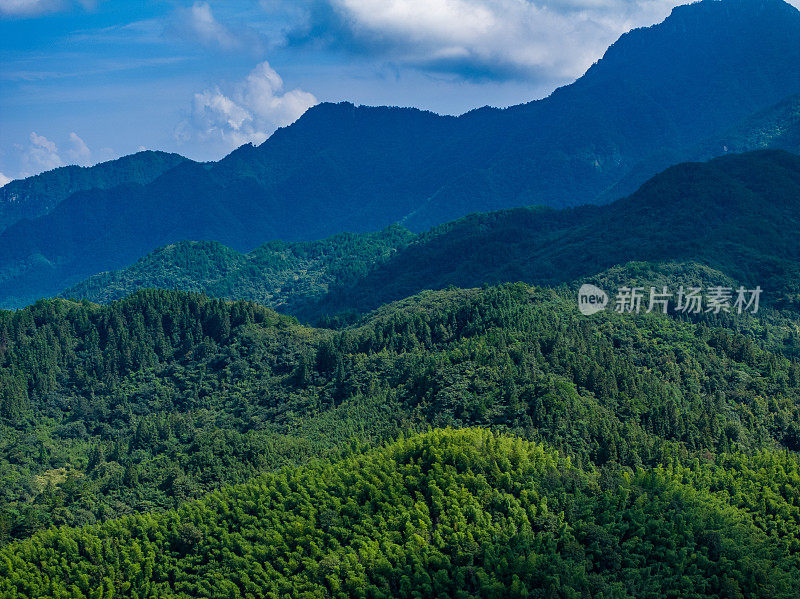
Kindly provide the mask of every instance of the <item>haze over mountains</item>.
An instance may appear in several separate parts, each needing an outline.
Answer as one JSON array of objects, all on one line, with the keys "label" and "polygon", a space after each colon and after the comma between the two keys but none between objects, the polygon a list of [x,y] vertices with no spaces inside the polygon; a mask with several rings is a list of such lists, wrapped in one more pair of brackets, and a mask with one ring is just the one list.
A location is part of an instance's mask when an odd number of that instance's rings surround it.
[{"label": "haze over mountains", "polygon": [[[543,285],[557,285],[596,275],[616,265],[634,261],[692,263],[714,268],[717,278],[709,284],[725,284],[727,278],[769,290],[770,299],[793,302],[800,285],[800,156],[781,151],[760,151],[747,154],[724,156],[705,163],[678,164],[653,178],[632,195],[606,206],[573,209],[521,208],[469,216],[416,236],[395,226],[379,234],[341,235],[319,242],[273,242],[245,255],[219,244],[186,242],[161,248],[124,270],[97,275],[65,291],[62,296],[104,302],[119,299],[141,288],[162,287],[205,292],[214,297],[251,300],[311,319],[324,314],[369,310],[424,290],[521,281]],[[690,276],[701,276],[705,273],[692,266]]]},{"label": "haze over mountains", "polygon": [[24,179],[12,181],[0,188],[0,231],[22,219],[33,219],[45,215],[61,202],[78,191],[93,189],[109,189],[125,183],[147,184],[186,159],[180,155],[154,151],[143,151],[119,159],[98,164],[92,167],[69,166],[63,167]]},{"label": "haze over mountains", "polygon": [[[296,240],[317,239],[343,231],[376,231],[397,221],[415,232],[475,212],[530,205],[561,207],[608,201],[632,192],[649,177],[672,164],[706,153],[725,153],[717,141],[735,130],[745,142],[740,150],[763,147],[763,138],[747,132],[765,113],[784,119],[779,127],[796,127],[795,112],[780,109],[800,90],[800,11],[779,0],[727,0],[677,7],[665,23],[626,34],[581,79],[541,100],[503,110],[485,108],[454,118],[411,109],[356,107],[350,104],[321,104],[258,147],[244,146],[221,161],[206,165],[183,161],[146,184],[132,178],[115,188],[82,190],[61,201],[38,199],[39,205],[59,204],[46,215],[12,224],[0,236],[0,305],[18,306],[59,291],[97,272],[125,267],[154,248],[187,239],[217,241],[238,251],[247,251],[271,239]],[[792,135],[773,135],[768,145],[793,149]]]},{"label": "haze over mountains", "polygon": [[698,158],[710,158],[721,152],[734,153],[760,149],[781,149],[800,154],[800,94],[787,98],[776,105],[754,115],[716,138],[711,138],[700,146]]}]

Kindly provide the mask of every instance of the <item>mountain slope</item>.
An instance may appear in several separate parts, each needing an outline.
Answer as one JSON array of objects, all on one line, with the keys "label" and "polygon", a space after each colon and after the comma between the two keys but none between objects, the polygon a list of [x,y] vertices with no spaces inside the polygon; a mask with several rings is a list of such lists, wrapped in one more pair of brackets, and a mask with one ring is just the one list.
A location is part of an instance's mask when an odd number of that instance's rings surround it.
[{"label": "mountain slope", "polygon": [[700,149],[701,157],[711,157],[723,152],[738,153],[760,149],[781,149],[800,154],[800,95],[794,95],[785,99],[776,105],[754,115],[727,131],[716,139],[705,142]]},{"label": "mountain slope", "polygon": [[439,289],[452,285],[463,287],[518,281],[552,286],[598,275],[608,269],[634,261],[651,263],[695,263],[715,270],[704,273],[689,264],[682,272],[668,265],[657,268],[683,278],[697,276],[711,285],[734,281],[752,286],[761,285],[767,302],[798,306],[800,282],[800,244],[795,233],[800,225],[800,156],[780,151],[761,151],[739,155],[730,155],[703,163],[678,164],[650,180],[631,196],[605,206],[570,209],[528,208],[472,215],[416,236],[394,227],[381,234],[346,235],[315,243],[270,243],[247,256],[215,244],[180,244],[181,252],[161,250],[120,271],[98,275],[64,292],[64,296],[103,302],[118,299],[142,287],[164,287],[203,291],[215,297],[254,300],[310,320],[341,311],[364,311],[427,289]]},{"label": "mountain slope", "polygon": [[86,525],[135,512],[163,510],[204,495],[224,484],[243,482],[259,472],[345,452],[353,439],[372,445],[430,427],[492,426],[547,443],[580,463],[615,472],[643,465],[653,467],[675,458],[685,463],[727,451],[800,450],[800,367],[788,356],[800,346],[796,320],[786,326],[764,314],[734,318],[710,315],[698,323],[655,314],[623,315],[607,312],[588,319],[578,313],[573,293],[511,285],[498,288],[428,292],[384,307],[358,323],[339,331],[308,328],[258,305],[169,291],[144,291],[105,307],[51,299],[18,311],[0,313],[0,542],[24,537],[51,525]]},{"label": "mountain slope", "polygon": [[0,298],[7,305],[18,305],[59,290],[97,272],[123,267],[154,248],[184,240],[215,240],[240,251],[252,249],[267,239],[300,240],[320,238],[346,230],[353,232],[377,230],[397,221],[416,232],[472,212],[535,204],[566,206],[592,202],[634,171],[636,185],[656,172],[646,166],[654,154],[670,153],[670,164],[691,157],[697,145],[800,90],[800,11],[779,0],[722,0],[677,7],[664,23],[624,35],[582,78],[545,99],[504,110],[480,109],[453,119],[411,109],[355,107],[349,104],[324,104],[311,109],[293,125],[278,131],[260,147],[244,146],[215,165],[182,165],[146,186],[76,194],[46,216],[31,223],[20,223],[0,235],[0,276],[5,283]]},{"label": "mountain slope", "polygon": [[555,211],[548,209],[519,209],[471,216],[431,230],[354,284],[334,288],[315,311],[369,309],[427,288],[441,288],[451,285],[466,287],[516,280],[552,285],[587,277],[628,261],[694,261],[710,266],[743,283],[762,286],[774,300],[783,295],[796,296],[800,280],[800,245],[796,233],[800,224],[800,156],[780,151],[764,151],[718,158],[706,163],[680,164],[651,179],[634,194],[607,206]]},{"label": "mountain slope", "polygon": [[689,159],[695,161],[704,160],[732,153],[743,153],[766,149],[780,149],[800,155],[800,95],[794,94],[773,106],[749,116],[726,131],[715,135],[698,144],[689,154],[670,151],[656,152],[633,168],[625,177],[604,192],[600,197],[601,201],[612,201],[619,197],[633,193],[639,186],[648,174],[663,170],[676,163]]},{"label": "mountain slope", "polygon": [[[551,450],[524,441],[479,430],[433,432],[335,462],[282,471],[216,493],[167,514],[127,518],[97,527],[55,530],[0,550],[0,592],[16,597],[68,596],[285,597],[494,597],[609,596],[627,598],[663,595],[666,588],[680,597],[790,597],[800,589],[793,571],[797,561],[753,523],[768,512],[763,508],[751,513],[681,478],[683,471],[647,470],[601,485],[599,478],[583,471]],[[713,481],[745,486],[748,481],[745,466],[782,466],[787,473],[770,503],[791,509],[791,496],[799,491],[797,461],[765,455],[759,460],[740,459],[721,472],[706,467],[700,474]],[[784,517],[786,537],[797,540],[798,524]],[[751,492],[736,498],[755,503],[767,493]]]},{"label": "mountain slope", "polygon": [[76,192],[92,189],[109,189],[125,183],[136,183],[145,184],[150,182],[187,159],[179,155],[153,151],[145,151],[86,168],[77,166],[62,167],[37,175],[20,180],[12,181],[0,188],[0,231],[23,219],[34,219],[47,213],[62,201]]},{"label": "mountain slope", "polygon": [[245,255],[216,242],[184,242],[160,248],[123,270],[96,275],[64,291],[60,296],[106,303],[127,296],[139,289],[148,288],[180,289],[186,291],[201,291],[213,297],[251,300],[276,309],[291,312],[294,305],[307,303],[324,295],[332,283],[340,285],[360,279],[379,263],[384,262],[400,248],[405,247],[415,236],[406,230],[396,226],[375,234],[341,234],[319,242],[270,242]]},{"label": "mountain slope", "polygon": [[[485,211],[525,205],[572,206],[623,197],[667,166],[694,158],[691,147],[715,133],[726,130],[748,116],[799,91],[800,69],[794,61],[800,51],[796,42],[800,20],[800,12],[780,0],[722,0],[678,6],[662,24],[625,33],[583,77],[543,100],[495,112],[495,125],[473,139],[476,146],[494,148],[502,140],[497,152],[478,169],[466,170],[459,179],[445,186],[403,222],[413,230],[420,230],[473,211]],[[629,179],[629,187],[610,199],[605,192],[621,179]],[[490,111],[479,111],[464,118],[480,121]]]}]

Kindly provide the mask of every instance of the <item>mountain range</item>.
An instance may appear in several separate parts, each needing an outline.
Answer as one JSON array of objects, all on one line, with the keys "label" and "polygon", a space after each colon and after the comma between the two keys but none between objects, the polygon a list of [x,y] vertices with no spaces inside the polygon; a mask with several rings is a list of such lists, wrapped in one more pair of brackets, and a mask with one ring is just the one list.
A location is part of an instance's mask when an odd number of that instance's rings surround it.
[{"label": "mountain range", "polygon": [[[520,208],[471,215],[417,235],[396,226],[377,234],[341,235],[318,242],[271,242],[246,255],[216,243],[185,242],[161,248],[124,270],[96,275],[62,293],[66,297],[102,302],[120,299],[141,288],[162,287],[204,292],[217,297],[252,300],[311,320],[340,312],[369,310],[424,290],[520,281],[551,286],[593,277],[615,266],[631,262],[694,264],[715,270],[718,285],[730,280],[768,290],[767,299],[785,306],[797,303],[800,286],[800,246],[796,233],[800,226],[800,156],[783,151],[764,150],[750,153],[723,156],[707,162],[679,164],[650,179],[636,193],[607,205],[564,209]],[[701,276],[703,271],[693,267],[691,276]]]},{"label": "mountain range", "polygon": [[69,166],[61,167],[34,176],[12,181],[0,188],[0,231],[15,223],[25,219],[35,219],[48,213],[61,202],[77,192],[93,189],[110,189],[125,183],[147,184],[175,166],[188,159],[179,155],[156,151],[143,151],[119,159],[98,164],[92,167]]},{"label": "mountain range", "polygon": [[[218,162],[198,163],[170,153],[144,152],[90,168],[67,167],[8,184],[0,192],[0,305],[20,308],[0,311],[0,598],[66,597],[495,598],[661,597],[797,599],[800,589],[800,12],[779,0],[705,0],[675,9],[666,22],[623,35],[583,77],[542,100],[505,109],[483,108],[455,118],[412,109],[322,103],[257,147],[245,145]],[[760,310],[679,312],[674,304],[679,286],[708,286],[762,288]],[[611,306],[587,316],[575,300],[585,282],[607,291]],[[611,310],[622,286],[643,287],[642,310]],[[647,311],[649,287],[669,287],[671,309]]]},{"label": "mountain range", "polygon": [[[795,149],[796,113],[785,109],[800,90],[800,11],[779,0],[709,0],[676,8],[663,23],[624,34],[582,78],[541,100],[505,109],[482,108],[454,118],[411,109],[355,106],[347,103],[317,105],[291,126],[278,130],[262,146],[243,146],[217,163],[201,164],[186,161],[167,166],[149,182],[132,179],[111,189],[83,189],[58,202],[43,198],[30,204],[52,207],[47,214],[10,224],[0,235],[0,305],[19,306],[55,293],[95,273],[125,267],[154,248],[186,240],[212,240],[245,252],[271,239],[290,241],[318,239],[337,233],[375,231],[397,222],[416,233],[470,213],[533,205],[564,207],[607,202],[629,194],[651,176],[674,163],[726,152],[721,140],[734,131],[746,150],[765,146]],[[763,124],[774,117],[781,132],[765,141]]]}]

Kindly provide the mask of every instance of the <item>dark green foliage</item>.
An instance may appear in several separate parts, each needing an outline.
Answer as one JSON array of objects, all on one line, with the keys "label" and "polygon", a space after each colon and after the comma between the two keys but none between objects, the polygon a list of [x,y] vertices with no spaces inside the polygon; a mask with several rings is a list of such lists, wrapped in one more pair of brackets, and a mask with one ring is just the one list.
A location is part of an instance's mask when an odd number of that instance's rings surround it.
[{"label": "dark green foliage", "polygon": [[[737,597],[790,598],[800,591],[797,557],[773,543],[778,538],[798,548],[797,508],[791,504],[800,490],[799,463],[787,454],[762,454],[753,460],[736,455],[725,456],[727,469],[698,464],[695,469],[647,468],[609,480],[576,467],[557,453],[524,441],[479,430],[437,431],[397,442],[382,449],[263,476],[247,484],[229,488],[165,514],[129,517],[100,526],[44,532],[0,551],[0,592],[5,597],[376,597]],[[771,510],[760,505],[763,500],[788,512],[780,532],[763,525]],[[785,474],[776,492],[759,489],[758,483],[775,480],[771,468]],[[707,487],[736,488],[733,499],[711,493]]]},{"label": "dark green foliage", "polygon": [[481,290],[431,292],[379,310],[364,321],[339,331],[312,330],[255,304],[225,302],[177,292],[145,291],[106,307],[52,300],[15,313],[0,313],[0,365],[3,369],[4,409],[0,439],[0,534],[14,539],[51,524],[83,524],[138,511],[168,508],[226,483],[244,481],[258,471],[342,451],[351,437],[374,443],[429,426],[492,426],[552,445],[584,465],[653,466],[672,455],[684,460],[708,452],[799,447],[800,371],[796,363],[782,356],[785,330],[749,317],[735,322],[711,318],[695,323],[652,315],[639,317],[604,314],[588,320],[578,314],[572,297],[519,285]]},{"label": "dark green foliage", "polygon": [[213,297],[250,300],[290,313],[298,304],[303,305],[324,295],[331,284],[351,284],[367,275],[372,268],[385,261],[414,238],[413,233],[394,225],[379,233],[358,235],[345,233],[319,242],[270,242],[247,254],[242,254],[215,242],[183,242],[161,248],[124,270],[97,275],[63,292],[61,296],[103,303],[122,298],[141,288],[161,288],[203,292]]},{"label": "dark green foliage", "polygon": [[126,269],[93,277],[61,294],[100,302],[118,298],[139,288],[160,286],[202,291],[212,296],[254,300],[311,322],[332,322],[330,315],[368,310],[428,288],[467,287],[514,281],[551,285],[587,280],[619,286],[635,282],[673,287],[682,284],[763,286],[764,304],[796,311],[800,303],[800,250],[795,236],[800,218],[800,156],[781,152],[765,151],[725,157],[708,162],[677,165],[652,179],[634,195],[607,206],[562,210],[531,208],[472,215],[415,237],[396,226],[377,234],[342,235],[316,243],[272,242],[245,256],[216,243],[184,243],[159,250]]},{"label": "dark green foliage", "polygon": [[127,183],[149,183],[164,173],[187,159],[176,154],[150,151],[144,151],[135,154],[87,168],[76,166],[61,167],[35,176],[13,181],[0,188],[0,231],[24,218],[33,219],[46,214],[61,202],[77,192],[92,189],[109,189]]},{"label": "dark green foliage", "polygon": [[[259,368],[265,380],[291,372],[305,335],[295,338],[291,321],[255,304],[231,303],[166,292],[143,292],[108,309],[62,301],[43,302],[21,312],[0,314],[0,422],[0,478],[3,482],[0,537],[23,535],[48,523],[84,523],[137,510],[165,507],[227,481],[243,480],[258,470],[304,457],[309,444],[262,430],[264,425],[246,418],[248,400],[242,396],[250,368]],[[248,355],[248,339],[257,329],[258,353],[245,361],[232,355]],[[237,380],[230,395],[221,390]],[[248,389],[248,393],[265,394],[265,389]]]},{"label": "dark green foliage", "polygon": [[519,209],[472,216],[432,229],[354,284],[335,286],[319,305],[299,313],[309,319],[320,313],[373,308],[427,288],[440,289],[452,284],[464,288],[512,280],[551,285],[586,278],[630,261],[696,262],[721,272],[716,282],[707,272],[697,278],[720,286],[725,278],[752,286],[761,285],[767,302],[796,309],[800,284],[800,248],[796,233],[800,219],[800,156],[783,152],[765,151],[724,157],[709,162],[680,164],[651,179],[636,194],[607,206],[558,211],[541,208]]},{"label": "dark green foliage", "polygon": [[[55,171],[27,184],[52,187],[54,203],[26,201],[24,209],[51,213],[13,226],[0,237],[0,297],[9,305],[94,272],[127,264],[147,248],[168,244],[128,269],[95,277],[67,292],[111,304],[46,299],[17,312],[0,312],[0,597],[415,597],[791,598],[800,596],[800,295],[800,157],[772,150],[671,167],[629,197],[604,207],[522,209],[474,215],[416,236],[397,225],[376,234],[341,234],[320,242],[273,242],[242,255],[265,238],[303,239],[345,228],[360,232],[397,221],[417,230],[473,210],[537,203],[572,204],[619,191],[662,161],[710,147],[784,147],[795,142],[796,97],[741,121],[798,88],[800,14],[778,0],[725,0],[678,8],[665,24],[626,35],[580,80],[543,101],[502,111],[484,109],[456,119],[400,109],[321,105],[258,149],[247,145],[217,164],[183,163],[151,183],[134,167],[129,182],[109,193],[89,188],[52,207],[83,184],[73,170]],[[612,290],[622,284],[760,284],[767,292],[759,315],[578,315],[572,285],[588,279]],[[259,304],[219,298],[250,299],[330,328],[312,328]],[[114,185],[119,172],[98,167],[95,188]],[[550,288],[491,284],[517,280],[557,286]]]}]

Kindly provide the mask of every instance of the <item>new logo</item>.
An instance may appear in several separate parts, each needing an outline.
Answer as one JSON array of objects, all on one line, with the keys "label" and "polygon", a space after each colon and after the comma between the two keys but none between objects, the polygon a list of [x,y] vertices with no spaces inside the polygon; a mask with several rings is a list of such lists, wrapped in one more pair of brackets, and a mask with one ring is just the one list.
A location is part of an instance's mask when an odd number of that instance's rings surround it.
[{"label": "new logo", "polygon": [[608,296],[605,291],[591,284],[583,284],[578,291],[578,306],[581,313],[588,316],[601,311],[605,308],[608,302]]}]

